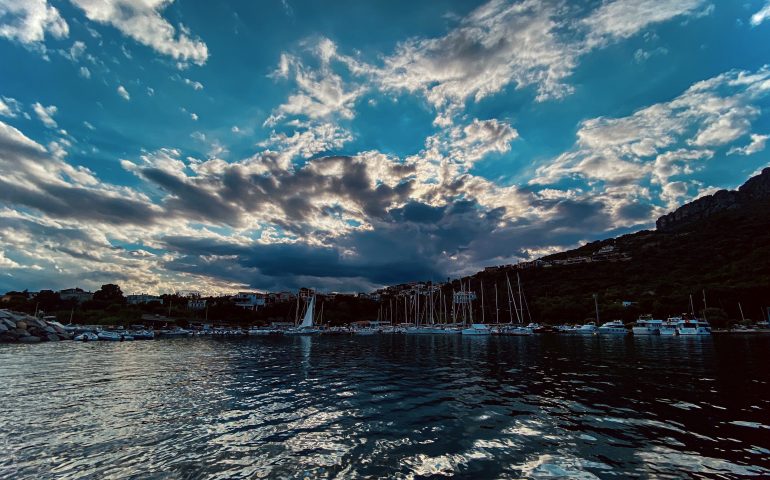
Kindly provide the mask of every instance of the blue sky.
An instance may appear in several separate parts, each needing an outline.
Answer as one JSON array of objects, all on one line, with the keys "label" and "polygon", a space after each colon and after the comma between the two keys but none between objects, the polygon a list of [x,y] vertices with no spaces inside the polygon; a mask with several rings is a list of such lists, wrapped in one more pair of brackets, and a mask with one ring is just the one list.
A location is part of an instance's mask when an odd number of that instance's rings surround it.
[{"label": "blue sky", "polygon": [[0,290],[83,287],[118,281],[127,292],[270,290],[311,286],[326,290],[366,290],[388,283],[468,274],[486,266],[534,258],[590,241],[654,226],[655,218],[700,195],[737,186],[769,163],[766,147],[770,128],[770,2],[698,0],[359,2],[140,0],[0,0]]}]

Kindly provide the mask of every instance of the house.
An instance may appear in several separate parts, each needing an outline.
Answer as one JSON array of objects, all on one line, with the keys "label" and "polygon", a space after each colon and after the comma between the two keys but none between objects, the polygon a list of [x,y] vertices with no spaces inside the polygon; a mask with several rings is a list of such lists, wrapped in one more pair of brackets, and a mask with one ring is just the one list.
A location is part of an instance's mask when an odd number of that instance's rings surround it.
[{"label": "house", "polygon": [[188,309],[193,310],[202,310],[206,308],[207,302],[206,300],[198,297],[192,297],[188,299]]},{"label": "house", "polygon": [[316,294],[315,289],[302,287],[304,288],[299,288],[299,297],[304,300],[311,298],[311,297]]},{"label": "house", "polygon": [[127,295],[126,298],[127,303],[132,305],[143,304],[148,304],[153,302],[157,302],[163,305],[163,300],[161,297],[153,295],[143,293],[141,294],[137,294]]},{"label": "house", "polygon": [[236,306],[248,310],[255,310],[266,305],[266,295],[256,292],[238,292],[233,298]]},{"label": "house", "polygon": [[454,304],[468,304],[473,301],[477,299],[476,293],[471,291],[460,291],[458,292],[454,292],[453,300]]},{"label": "house", "polygon": [[76,287],[76,288],[65,289],[60,291],[59,293],[61,300],[66,301],[74,300],[79,304],[89,301],[93,299],[93,292],[88,292]]}]

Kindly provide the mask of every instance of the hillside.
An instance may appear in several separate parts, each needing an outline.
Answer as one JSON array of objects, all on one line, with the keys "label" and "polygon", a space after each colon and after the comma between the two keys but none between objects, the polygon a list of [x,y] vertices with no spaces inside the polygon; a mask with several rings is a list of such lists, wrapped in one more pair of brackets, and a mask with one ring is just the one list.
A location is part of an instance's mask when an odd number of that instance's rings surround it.
[{"label": "hillside", "polygon": [[[641,312],[651,312],[659,316],[689,311],[689,294],[693,295],[696,310],[703,309],[702,290],[706,291],[708,307],[722,308],[730,318],[739,318],[738,304],[739,300],[747,318],[759,319],[770,303],[770,167],[734,191],[722,191],[698,199],[659,219],[655,231],[643,231],[611,239],[590,243],[579,248],[542,258],[546,264],[582,257],[594,259],[600,248],[613,245],[613,259],[568,265],[557,265],[519,270],[534,318],[551,322],[580,320],[593,315],[593,294],[598,294],[603,318],[623,318],[630,320]],[[473,277],[488,285],[505,281],[506,268],[493,272],[482,272]],[[630,308],[622,308],[621,301],[639,302]]]}]

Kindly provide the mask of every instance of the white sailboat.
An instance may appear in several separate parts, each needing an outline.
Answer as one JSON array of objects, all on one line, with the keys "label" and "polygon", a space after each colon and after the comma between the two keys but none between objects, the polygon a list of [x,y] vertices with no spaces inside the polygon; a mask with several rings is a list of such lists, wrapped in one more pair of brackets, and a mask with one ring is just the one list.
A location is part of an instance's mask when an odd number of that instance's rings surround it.
[{"label": "white sailboat", "polygon": [[314,294],[310,300],[304,316],[300,325],[295,328],[287,330],[284,334],[289,335],[311,335],[320,333],[320,329],[314,326],[313,318],[314,320],[315,301],[316,297]]}]

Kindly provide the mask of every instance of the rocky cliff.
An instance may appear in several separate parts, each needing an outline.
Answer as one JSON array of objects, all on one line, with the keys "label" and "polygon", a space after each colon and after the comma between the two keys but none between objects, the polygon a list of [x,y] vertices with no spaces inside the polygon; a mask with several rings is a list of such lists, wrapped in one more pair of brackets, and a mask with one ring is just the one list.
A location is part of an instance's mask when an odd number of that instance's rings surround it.
[{"label": "rocky cliff", "polygon": [[711,195],[707,195],[682,206],[673,212],[659,218],[656,223],[657,230],[665,232],[674,230],[722,211],[742,208],[748,203],[767,201],[770,202],[770,168],[766,168],[758,175],[751,178],[737,190],[721,190]]}]

